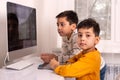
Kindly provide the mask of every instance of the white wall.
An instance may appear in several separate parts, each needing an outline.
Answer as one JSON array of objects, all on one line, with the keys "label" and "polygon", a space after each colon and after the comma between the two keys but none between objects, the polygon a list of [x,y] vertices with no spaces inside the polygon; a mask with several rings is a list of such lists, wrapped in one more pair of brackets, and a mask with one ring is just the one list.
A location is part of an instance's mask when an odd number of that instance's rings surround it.
[{"label": "white wall", "polygon": [[6,29],[5,25],[6,27],[5,19],[6,21],[6,16],[2,16],[5,14],[5,11],[3,7],[6,5],[2,5],[6,3],[3,1],[2,3],[4,3],[0,5],[0,11],[1,9],[0,14],[0,33],[1,31],[0,38],[0,65],[3,64],[3,59],[5,55],[6,51],[6,45],[5,47],[6,43],[5,44],[6,41],[6,33],[4,33]]},{"label": "white wall", "polygon": [[[38,52],[51,52],[52,49],[57,47],[57,29],[56,22],[56,18],[55,18],[57,14],[63,11],[68,9],[73,10],[74,8],[74,0],[43,0],[43,6],[42,8],[37,15],[39,16],[37,18],[42,21],[37,21],[41,23],[39,24],[38,25],[38,38],[39,36],[38,43]],[[36,3],[39,7],[40,5]],[[40,13],[41,15],[39,15]],[[42,39],[41,37],[42,35]],[[42,14],[41,13],[42,11]]]},{"label": "white wall", "polygon": [[37,53],[46,52],[51,52],[53,48],[56,48],[57,44],[57,31],[56,20],[55,16],[62,11],[67,10],[72,10],[70,9],[74,10],[74,0],[2,0],[0,3],[1,3],[0,8],[0,33],[1,31],[0,38],[0,68],[3,64],[3,59],[5,58],[7,51],[7,33],[5,33],[7,30],[7,24],[6,20],[7,22],[6,3],[8,1],[20,4],[27,6],[33,7],[36,8],[37,12],[37,44],[38,42],[37,49]]}]

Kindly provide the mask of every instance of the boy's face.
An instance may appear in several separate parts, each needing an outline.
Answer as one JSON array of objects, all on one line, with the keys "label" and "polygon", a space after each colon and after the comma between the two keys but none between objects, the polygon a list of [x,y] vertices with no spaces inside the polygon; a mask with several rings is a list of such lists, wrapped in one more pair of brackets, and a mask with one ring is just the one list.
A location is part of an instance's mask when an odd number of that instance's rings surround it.
[{"label": "boy's face", "polygon": [[88,28],[90,29],[84,28],[80,28],[78,31],[78,43],[79,47],[83,50],[90,51],[95,49],[95,45],[98,43],[100,38],[97,36],[96,37],[94,31],[93,33],[93,28]]},{"label": "boy's face", "polygon": [[75,24],[71,24],[70,26],[70,24],[67,20],[66,17],[60,17],[62,18],[57,18],[57,20],[58,32],[60,35],[61,36],[67,36],[68,37],[72,34],[73,30],[77,29],[76,28],[76,25]]}]

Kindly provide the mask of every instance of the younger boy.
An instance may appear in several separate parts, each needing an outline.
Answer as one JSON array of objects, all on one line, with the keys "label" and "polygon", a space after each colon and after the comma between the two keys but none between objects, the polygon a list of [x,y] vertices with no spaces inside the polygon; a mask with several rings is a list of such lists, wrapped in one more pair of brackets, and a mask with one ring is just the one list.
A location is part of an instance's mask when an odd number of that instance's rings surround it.
[{"label": "younger boy", "polygon": [[[76,42],[77,38],[77,35],[76,28],[78,21],[78,17],[76,13],[77,12],[75,12],[71,10],[66,10],[68,11],[64,11],[60,13],[56,16],[57,20],[58,32],[59,34],[62,38],[62,54],[65,55],[70,55],[78,53],[80,50],[80,49],[77,44],[77,40]],[[54,57],[56,56],[53,54],[49,54],[43,53],[45,54],[41,54],[41,58],[45,63],[49,63],[50,60]]]},{"label": "younger boy", "polygon": [[50,63],[51,68],[58,74],[65,77],[75,77],[76,79],[77,80],[100,80],[100,71],[101,57],[100,53],[95,46],[97,43],[98,45],[98,43],[100,39],[99,35],[100,31],[99,25],[95,20],[88,18],[90,19],[86,19],[78,24],[77,30],[78,32],[78,43],[79,47],[83,50],[80,53],[74,56],[67,61],[67,64],[63,65],[60,65],[59,62],[54,59],[51,60]]}]

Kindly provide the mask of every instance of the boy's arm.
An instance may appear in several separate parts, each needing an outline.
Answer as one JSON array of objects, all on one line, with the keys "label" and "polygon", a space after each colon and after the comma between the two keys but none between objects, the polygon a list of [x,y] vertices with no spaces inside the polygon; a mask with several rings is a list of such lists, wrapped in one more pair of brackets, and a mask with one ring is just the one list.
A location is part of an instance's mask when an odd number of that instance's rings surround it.
[{"label": "boy's arm", "polygon": [[52,58],[50,62],[50,66],[53,70],[54,69],[60,65],[58,61],[54,58],[53,59]]},{"label": "boy's arm", "polygon": [[55,68],[54,69],[55,72],[60,75],[66,77],[80,77],[91,72],[92,72],[92,68],[91,65],[88,65],[92,63],[87,64],[89,63],[80,62],[82,61],[77,61],[77,62],[65,65],[60,65]]},{"label": "boy's arm", "polygon": [[40,57],[44,62],[45,63],[49,63],[51,59],[56,58],[57,61],[57,56],[55,54],[51,53],[52,54],[48,53],[41,53]]},{"label": "boy's arm", "polygon": [[76,62],[79,56],[80,56],[80,52],[79,54],[75,55],[66,61],[66,63],[72,63]]},{"label": "boy's arm", "polygon": [[82,58],[80,58],[75,62],[71,64],[61,65],[57,66],[54,70],[56,73],[62,76],[67,77],[79,77],[89,74],[94,73],[94,72],[98,74],[99,76],[100,68],[100,59],[99,55],[95,55],[97,54],[94,55],[94,54],[90,56],[89,55],[85,57],[84,55]]}]

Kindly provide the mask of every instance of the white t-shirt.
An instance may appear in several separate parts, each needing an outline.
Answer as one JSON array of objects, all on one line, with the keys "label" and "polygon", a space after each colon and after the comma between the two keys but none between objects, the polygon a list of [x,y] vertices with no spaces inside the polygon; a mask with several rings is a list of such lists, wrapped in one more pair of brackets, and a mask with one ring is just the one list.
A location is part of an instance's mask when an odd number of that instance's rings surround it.
[{"label": "white t-shirt", "polygon": [[62,53],[65,55],[69,55],[78,54],[76,53],[80,52],[80,48],[78,46],[77,42],[77,38],[78,36],[76,31],[74,31],[71,36],[69,40],[68,39],[67,37],[62,37]]}]

